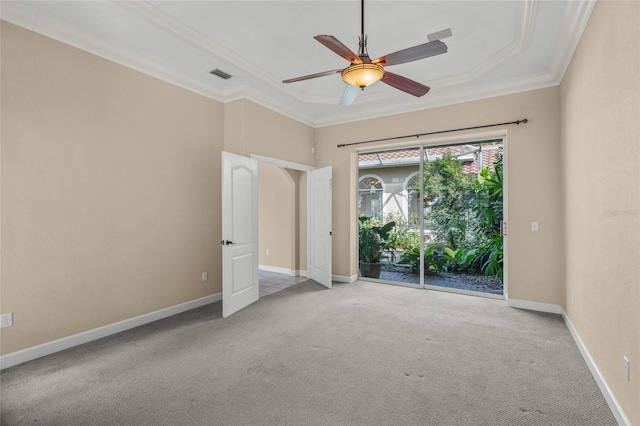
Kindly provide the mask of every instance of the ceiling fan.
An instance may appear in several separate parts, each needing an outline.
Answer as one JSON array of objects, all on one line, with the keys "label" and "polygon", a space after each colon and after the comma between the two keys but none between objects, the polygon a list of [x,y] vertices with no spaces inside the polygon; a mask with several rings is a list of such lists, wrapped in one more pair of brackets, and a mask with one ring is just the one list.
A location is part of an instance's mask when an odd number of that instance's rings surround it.
[{"label": "ceiling fan", "polygon": [[350,62],[349,66],[343,69],[332,70],[285,80],[282,83],[290,83],[341,73],[343,80],[347,86],[342,96],[340,104],[349,105],[354,102],[359,89],[364,90],[364,88],[380,80],[388,85],[417,97],[425,95],[430,89],[429,87],[405,77],[386,71],[385,67],[414,61],[445,53],[447,52],[447,45],[439,40],[452,35],[450,28],[427,35],[429,42],[408,48],[385,55],[373,60],[370,59],[367,49],[367,37],[364,33],[364,0],[361,0],[361,33],[359,37],[359,43],[358,54],[356,54],[332,35],[318,35],[313,38],[337,54]]}]

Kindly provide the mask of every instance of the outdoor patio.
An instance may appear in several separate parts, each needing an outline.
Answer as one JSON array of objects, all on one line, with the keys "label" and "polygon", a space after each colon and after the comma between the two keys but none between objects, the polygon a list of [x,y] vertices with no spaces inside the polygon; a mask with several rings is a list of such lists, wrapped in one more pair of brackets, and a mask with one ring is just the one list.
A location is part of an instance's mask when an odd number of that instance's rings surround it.
[{"label": "outdoor patio", "polygon": [[[440,274],[434,275],[426,274],[424,280],[425,285],[435,286],[477,292],[500,295],[504,293],[501,285],[497,286],[490,277],[476,276],[469,276],[454,274]],[[390,270],[383,268],[379,280],[410,284],[420,285],[420,275],[407,270]]]}]

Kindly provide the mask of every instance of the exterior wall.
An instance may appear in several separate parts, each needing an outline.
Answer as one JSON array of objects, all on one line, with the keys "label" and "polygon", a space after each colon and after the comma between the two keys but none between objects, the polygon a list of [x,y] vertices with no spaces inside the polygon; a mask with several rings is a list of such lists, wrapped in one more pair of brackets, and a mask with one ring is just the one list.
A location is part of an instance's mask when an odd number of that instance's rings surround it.
[{"label": "exterior wall", "polygon": [[[564,255],[562,237],[562,207],[560,186],[560,105],[559,87],[555,87],[445,107],[316,129],[317,166],[333,165],[333,202],[335,207],[333,217],[333,268],[335,274],[350,276],[357,275],[357,152],[355,148],[337,148],[337,144],[409,134],[486,124],[526,118],[530,121],[525,125],[503,127],[483,132],[461,132],[455,136],[426,138],[418,142],[433,144],[506,136],[505,151],[505,171],[507,192],[506,217],[509,224],[509,233],[506,239],[508,253],[506,278],[508,297],[516,299],[559,305],[564,301]],[[368,150],[403,146],[397,143],[361,145],[357,148]],[[540,232],[531,232],[531,221],[539,222]]]},{"label": "exterior wall", "polygon": [[409,176],[419,171],[418,165],[412,166],[375,168],[363,168],[359,170],[359,181],[363,176],[374,175],[379,177],[383,183],[384,192],[382,196],[383,212],[383,218],[386,222],[388,216],[393,215],[395,216],[400,215],[406,220],[408,211],[407,194],[405,186]]},{"label": "exterior wall", "polygon": [[[223,108],[221,104],[8,23],[1,22],[2,195],[1,286],[0,311],[14,313],[14,326],[0,330],[4,354],[221,292],[221,263],[220,154],[223,143]],[[209,280],[201,282],[201,272],[208,271]]]},{"label": "exterior wall", "polygon": [[[565,205],[564,213],[566,248],[566,293],[563,303],[567,315],[631,424],[640,425],[640,123],[640,3],[635,1],[623,2],[600,1],[596,4],[588,25],[561,85],[562,143],[562,177]],[[627,382],[623,374],[623,355],[630,360],[631,379]]]}]

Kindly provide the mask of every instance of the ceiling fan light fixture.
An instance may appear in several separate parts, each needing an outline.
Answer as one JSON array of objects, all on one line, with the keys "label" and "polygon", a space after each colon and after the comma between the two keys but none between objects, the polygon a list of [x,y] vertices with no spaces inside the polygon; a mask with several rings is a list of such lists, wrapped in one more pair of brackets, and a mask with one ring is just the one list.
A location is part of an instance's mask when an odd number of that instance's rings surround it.
[{"label": "ceiling fan light fixture", "polygon": [[342,72],[342,77],[345,83],[361,88],[369,86],[382,78],[384,73],[383,67],[379,65],[370,63],[362,63],[360,64],[354,64],[346,68]]}]

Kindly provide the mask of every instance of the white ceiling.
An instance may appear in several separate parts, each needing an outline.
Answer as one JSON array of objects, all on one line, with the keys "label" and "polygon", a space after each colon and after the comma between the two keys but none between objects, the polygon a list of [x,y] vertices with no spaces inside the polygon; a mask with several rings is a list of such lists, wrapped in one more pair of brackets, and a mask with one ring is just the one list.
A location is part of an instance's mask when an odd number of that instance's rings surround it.
[{"label": "white ceiling", "polygon": [[[361,92],[353,105],[342,107],[339,103],[345,85],[339,74],[290,84],[280,83],[284,79],[346,67],[349,63],[312,38],[317,34],[331,34],[357,53],[360,28],[360,1],[128,1],[3,1],[0,10],[2,19],[223,102],[246,98],[315,127],[440,106],[557,85],[561,80],[596,2],[581,0],[557,1],[530,0],[518,1],[387,1],[365,0],[365,32],[368,36],[368,50],[372,58],[427,42],[427,34],[451,27],[454,36],[442,40],[448,45],[448,53],[414,62],[389,67],[388,70],[432,87],[427,95],[417,98],[378,82]],[[232,75],[232,79],[224,80],[208,73],[216,67]]]}]

